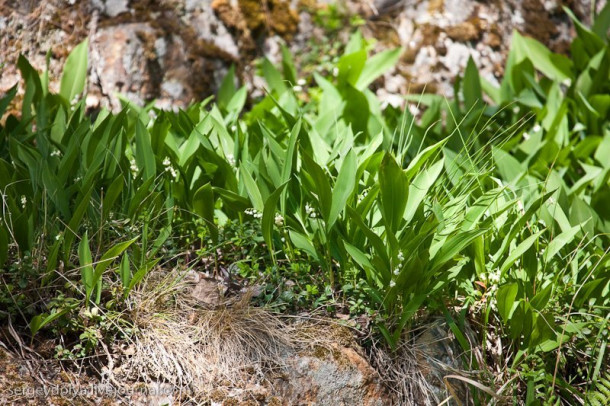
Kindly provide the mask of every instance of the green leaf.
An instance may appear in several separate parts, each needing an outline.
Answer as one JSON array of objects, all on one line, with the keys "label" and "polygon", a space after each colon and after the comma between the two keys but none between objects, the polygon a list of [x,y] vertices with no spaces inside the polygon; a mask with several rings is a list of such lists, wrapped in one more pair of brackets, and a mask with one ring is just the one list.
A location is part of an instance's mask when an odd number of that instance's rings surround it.
[{"label": "green leaf", "polygon": [[390,154],[387,152],[382,161],[379,173],[379,179],[383,217],[392,233],[396,233],[404,214],[408,198],[408,183],[404,173]]},{"label": "green leaf", "polygon": [[263,237],[268,247],[271,256],[273,261],[275,262],[275,254],[273,250],[273,243],[272,239],[273,225],[275,221],[275,217],[277,204],[280,197],[283,191],[287,184],[287,182],[278,187],[268,198],[266,202],[265,202],[262,220],[262,231]]},{"label": "green leaf", "polygon": [[18,84],[16,84],[8,90],[5,95],[5,96],[0,99],[0,117],[3,117],[5,111],[8,106],[17,93],[18,88]]},{"label": "green leaf", "polygon": [[209,230],[214,242],[218,242],[218,230],[214,220],[214,216],[215,200],[213,191],[210,183],[206,183],[197,190],[193,196],[193,200],[192,204],[194,212],[204,220]]},{"label": "green leaf", "polygon": [[239,169],[240,179],[243,183],[252,203],[253,208],[259,211],[262,211],[264,207],[264,202],[259,189],[256,183],[252,177],[250,173],[252,170],[252,166],[249,162],[245,162]]},{"label": "green leaf", "polygon": [[462,90],[464,98],[465,110],[469,111],[478,104],[482,105],[483,102],[482,97],[481,83],[478,70],[472,57],[469,57],[465,71],[462,86]]},{"label": "green leaf", "polygon": [[94,284],[93,277],[94,270],[92,264],[92,258],[89,246],[88,235],[86,231],[80,242],[78,248],[79,266],[80,268],[83,285],[85,289],[85,294],[86,300],[84,301],[88,304],[93,288]]},{"label": "green leaf", "polygon": [[320,207],[322,216],[328,224],[331,209],[332,197],[328,176],[318,164],[306,152],[302,152],[301,156],[303,163],[303,167],[309,176],[311,176]]},{"label": "green leaf", "polygon": [[144,175],[143,179],[147,180],[156,176],[156,167],[155,156],[151,144],[150,135],[143,123],[137,118],[136,123],[135,139],[136,141],[136,150],[135,157],[138,167],[144,171]]},{"label": "green leaf", "polygon": [[553,285],[549,284],[548,286],[542,289],[534,296],[530,302],[531,306],[538,311],[542,311],[550,299],[552,292]]},{"label": "green leaf", "polygon": [[505,322],[508,322],[512,313],[515,302],[518,292],[519,288],[517,283],[511,283],[499,287],[496,297],[497,301],[498,312]]},{"label": "green leaf", "polygon": [[220,109],[226,110],[229,103],[236,91],[235,80],[235,67],[233,63],[222,81],[217,95],[217,102]]},{"label": "green leaf", "polygon": [[69,55],[64,66],[60,86],[60,90],[59,94],[65,98],[68,102],[72,102],[75,96],[83,92],[86,83],[88,63],[88,48],[89,44],[88,39],[86,39],[74,48]]},{"label": "green leaf", "polygon": [[524,60],[529,58],[536,68],[548,77],[555,81],[562,82],[567,79],[570,79],[571,75],[570,71],[572,63],[568,58],[553,53],[541,43],[532,38],[522,36],[516,30],[513,31],[512,48],[515,54],[515,59],[514,63],[518,64]]},{"label": "green leaf", "polygon": [[68,262],[68,260],[74,239],[77,235],[82,219],[87,209],[91,203],[90,200],[93,189],[91,187],[88,192],[81,197],[80,201],[78,201],[78,205],[71,218],[66,229],[64,239],[64,252],[65,262]]},{"label": "green leaf", "polygon": [[282,67],[284,76],[286,80],[294,86],[297,82],[297,74],[291,52],[284,44],[281,44],[282,62]]},{"label": "green leaf", "polygon": [[407,223],[411,221],[417,210],[427,194],[430,188],[437,180],[443,168],[444,163],[444,159],[441,159],[429,168],[420,172],[409,186],[409,192],[406,207],[404,214],[404,218]]},{"label": "green leaf", "polygon": [[351,257],[359,266],[363,268],[368,279],[369,283],[373,283],[379,288],[383,287],[383,283],[376,271],[375,267],[372,264],[365,254],[361,250],[354,246],[344,241],[344,245],[346,250]]},{"label": "green leaf", "polygon": [[55,320],[69,312],[72,309],[68,308],[65,308],[60,311],[54,311],[49,314],[43,313],[37,315],[32,318],[29,324],[31,335],[34,336],[40,329],[49,324]]},{"label": "green leaf", "polygon": [[160,258],[149,261],[135,272],[129,284],[128,288],[124,292],[124,297],[127,297],[135,286],[145,277],[148,273],[160,260]]},{"label": "green leaf", "polygon": [[226,107],[229,112],[237,114],[242,110],[246,102],[247,98],[247,89],[244,85],[235,93],[229,102]]},{"label": "green leaf", "polygon": [[123,254],[123,256],[119,267],[118,270],[120,278],[121,278],[122,286],[124,290],[128,288],[131,280],[131,273],[129,259],[127,255],[128,254]]},{"label": "green leaf", "polygon": [[309,254],[311,257],[317,261],[319,261],[319,257],[314,246],[308,237],[304,235],[293,230],[289,230],[289,236],[295,247]]},{"label": "green leaf", "polygon": [[530,236],[518,245],[509,255],[500,268],[500,273],[503,274],[529,249],[545,230],[543,229],[534,234]]},{"label": "green leaf", "polygon": [[602,39],[606,39],[607,37],[608,28],[610,27],[610,3],[606,3],[606,4],[600,13],[595,16],[595,20],[593,25],[592,30],[598,37]]},{"label": "green leaf", "polygon": [[108,188],[105,195],[104,194],[102,209],[102,221],[105,221],[108,217],[116,201],[121,194],[123,187],[124,183],[124,179],[121,175],[114,180]]},{"label": "green leaf", "polygon": [[6,262],[8,258],[8,254],[9,242],[7,232],[2,224],[0,224],[0,267],[1,269]]},{"label": "green leaf", "polygon": [[278,95],[283,94],[287,90],[287,86],[285,85],[284,80],[281,74],[273,65],[267,58],[264,58],[261,65],[264,77],[267,83],[270,87],[270,90]]},{"label": "green leaf", "polygon": [[347,83],[350,85],[355,87],[364,68],[367,57],[366,50],[362,49],[353,53],[342,56],[339,61],[337,66],[339,70],[338,77],[339,81]]},{"label": "green leaf", "polygon": [[392,50],[386,50],[379,53],[367,60],[355,85],[356,88],[361,91],[368,87],[371,83],[387,71],[394,67],[400,56],[401,52],[400,47]]},{"label": "green leaf", "polygon": [[428,147],[423,150],[410,162],[405,171],[408,180],[411,180],[418,172],[421,167],[428,162],[429,159],[433,156],[447,143],[448,139],[444,139]]},{"label": "green leaf", "polygon": [[[581,229],[584,224],[579,224],[579,225],[572,227],[558,235],[549,243],[544,253],[543,259],[546,264],[566,245],[570,243]],[[589,221],[587,220],[585,223]]]},{"label": "green leaf", "polygon": [[451,260],[476,239],[488,231],[484,229],[480,229],[478,230],[473,230],[459,233],[448,238],[442,246],[434,256],[429,267],[431,272],[434,272]]},{"label": "green leaf", "polygon": [[356,183],[357,159],[353,150],[350,150],[347,154],[338,175],[335,186],[332,193],[332,202],[327,225],[327,230],[330,230],[341,212],[345,207],[347,201],[353,192]]}]

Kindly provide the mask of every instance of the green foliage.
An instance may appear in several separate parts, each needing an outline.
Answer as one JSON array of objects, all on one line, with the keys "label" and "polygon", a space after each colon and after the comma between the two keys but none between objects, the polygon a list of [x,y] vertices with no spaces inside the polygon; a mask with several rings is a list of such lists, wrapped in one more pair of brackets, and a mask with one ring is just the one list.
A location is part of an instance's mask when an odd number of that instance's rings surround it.
[{"label": "green foliage", "polygon": [[[58,357],[84,356],[114,333],[134,289],[160,261],[171,261],[179,250],[189,250],[232,269],[232,273],[261,287],[257,301],[286,311],[321,306],[329,312],[346,311],[355,319],[364,313],[373,320],[375,337],[394,349],[408,337],[409,328],[420,314],[444,314],[465,352],[471,347],[461,329],[467,314],[483,328],[482,341],[496,331],[507,354],[500,354],[519,382],[514,395],[525,394],[528,404],[561,397],[580,403],[585,397],[582,384],[597,378],[607,365],[607,310],[610,303],[609,210],[605,203],[610,197],[609,54],[606,36],[609,5],[591,29],[576,21],[578,35],[572,45],[573,59],[554,54],[536,41],[515,32],[504,78],[498,89],[481,77],[472,59],[457,84],[455,101],[432,95],[405,96],[424,109],[420,117],[391,107],[383,109],[369,87],[400,58],[400,50],[390,50],[368,57],[369,43],[358,33],[352,36],[343,53],[312,77],[301,78],[290,53],[284,48],[281,69],[264,58],[259,68],[269,91],[246,112],[247,88],[237,86],[233,67],[222,82],[215,104],[207,100],[175,113],[126,103],[118,114],[103,110],[92,122],[82,101],[73,100],[83,92],[87,61],[87,41],[77,47],[67,60],[59,95],[48,92],[48,76],[40,76],[22,56],[18,65],[25,83],[21,117],[9,115],[0,129],[0,187],[3,209],[0,225],[0,267],[10,289],[0,297],[5,304],[21,284],[36,287],[64,286],[46,306],[23,302],[32,336],[44,329],[79,335],[79,347],[57,348]],[[16,87],[0,100],[2,114],[16,94]],[[602,387],[590,387],[590,399],[597,399]],[[39,266],[7,266],[27,259]],[[456,306],[465,308],[455,322],[451,313]],[[320,18],[336,19],[332,8]]]}]

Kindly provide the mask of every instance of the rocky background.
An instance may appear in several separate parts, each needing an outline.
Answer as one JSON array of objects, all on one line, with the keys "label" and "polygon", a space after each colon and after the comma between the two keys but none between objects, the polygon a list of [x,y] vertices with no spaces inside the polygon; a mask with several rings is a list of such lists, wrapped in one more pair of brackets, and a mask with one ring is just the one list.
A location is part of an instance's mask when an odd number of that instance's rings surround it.
[{"label": "rocky background", "polygon": [[120,108],[118,93],[139,104],[155,100],[159,107],[178,108],[213,94],[229,67],[234,64],[241,79],[255,94],[265,85],[257,74],[256,62],[262,55],[278,62],[282,43],[289,47],[302,71],[306,73],[312,69],[325,70],[325,64],[339,55],[341,46],[355,29],[360,28],[366,37],[376,40],[375,48],[401,47],[404,51],[397,67],[374,85],[379,96],[388,103],[401,104],[405,93],[437,92],[452,97],[452,79],[460,73],[471,54],[485,77],[493,82],[501,77],[512,30],[516,29],[541,41],[557,52],[568,53],[573,27],[561,6],[569,7],[585,22],[589,21],[594,7],[601,8],[606,1],[583,0],[342,0],[41,0],[0,0],[0,85],[0,95],[20,79],[15,64],[19,53],[23,53],[37,69],[44,70],[46,53],[50,49],[51,86],[57,87],[63,61],[73,47],[89,35],[90,41],[90,76],[87,103],[90,108],[109,107],[115,110]]}]

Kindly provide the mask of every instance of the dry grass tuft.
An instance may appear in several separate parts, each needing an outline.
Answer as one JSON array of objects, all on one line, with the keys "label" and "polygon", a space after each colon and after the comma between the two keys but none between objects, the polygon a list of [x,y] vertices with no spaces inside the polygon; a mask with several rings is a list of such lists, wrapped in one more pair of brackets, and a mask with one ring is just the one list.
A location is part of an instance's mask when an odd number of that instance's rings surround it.
[{"label": "dry grass tuft", "polygon": [[198,399],[210,399],[220,386],[244,389],[247,385],[265,385],[265,375],[282,367],[282,360],[298,346],[298,334],[293,334],[294,328],[284,322],[278,317],[262,309],[249,306],[249,294],[228,305],[220,304],[216,309],[206,309],[191,296],[192,284],[185,278],[175,278],[175,274],[163,277],[157,273],[151,275],[138,291],[132,295],[132,319],[136,328],[132,345],[129,351],[131,355],[124,360],[120,370],[124,378],[143,380],[147,382],[167,382],[184,392],[186,396]]},{"label": "dry grass tuft", "polygon": [[[400,404],[427,405],[452,404],[470,404],[472,395],[466,382],[474,383],[480,388],[488,389],[477,382],[478,377],[474,367],[469,368],[467,373],[463,368],[463,352],[458,347],[447,325],[440,319],[434,319],[407,333],[408,338],[403,340],[401,345],[394,353],[388,352],[386,348],[372,347],[369,355],[372,364],[379,372],[384,383],[394,394]],[[477,353],[476,346],[472,341],[471,348],[475,348],[472,354],[465,354],[471,357],[475,357],[478,363],[483,358]],[[468,334],[468,339],[473,338]],[[452,379],[457,377],[461,379]]]}]

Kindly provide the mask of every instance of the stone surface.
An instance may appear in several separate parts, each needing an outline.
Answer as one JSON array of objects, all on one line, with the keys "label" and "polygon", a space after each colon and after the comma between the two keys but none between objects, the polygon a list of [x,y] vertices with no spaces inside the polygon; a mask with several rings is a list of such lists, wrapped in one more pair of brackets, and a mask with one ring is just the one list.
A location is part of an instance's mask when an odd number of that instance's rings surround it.
[{"label": "stone surface", "polygon": [[337,344],[330,348],[317,347],[310,353],[302,353],[289,356],[286,362],[287,366],[284,376],[273,383],[277,394],[283,400],[283,404],[298,405],[356,405],[379,406],[391,403],[391,398],[381,385],[378,375],[365,358],[353,348]]},{"label": "stone surface", "polygon": [[[235,64],[240,77],[255,94],[262,94],[253,61],[264,54],[277,61],[281,44],[286,41],[299,64],[306,57],[312,41],[320,43],[328,39],[325,30],[316,24],[317,14],[335,3],[341,12],[360,14],[365,23],[361,28],[365,36],[377,39],[376,50],[399,46],[404,50],[397,68],[372,85],[384,102],[398,106],[404,93],[436,92],[452,97],[452,80],[463,70],[469,57],[473,58],[485,78],[494,83],[501,77],[513,28],[540,40],[556,52],[567,53],[573,27],[561,6],[568,6],[587,24],[590,14],[591,0],[369,0],[365,1],[343,0],[339,2],[328,0],[189,0],[48,0],[34,1],[0,0],[0,61],[5,63],[0,76],[0,94],[9,89],[20,78],[15,66],[19,52],[24,53],[38,70],[45,68],[45,51],[51,48],[50,77],[55,78],[50,87],[57,89],[63,63],[70,50],[87,35],[91,37],[91,71],[88,106],[120,108],[118,93],[139,105],[155,99],[160,107],[175,109],[214,94],[229,65]],[[332,41],[345,41],[353,27],[345,25]],[[599,10],[607,1],[596,1]]]}]

